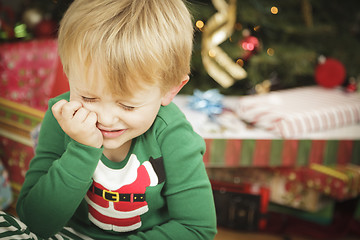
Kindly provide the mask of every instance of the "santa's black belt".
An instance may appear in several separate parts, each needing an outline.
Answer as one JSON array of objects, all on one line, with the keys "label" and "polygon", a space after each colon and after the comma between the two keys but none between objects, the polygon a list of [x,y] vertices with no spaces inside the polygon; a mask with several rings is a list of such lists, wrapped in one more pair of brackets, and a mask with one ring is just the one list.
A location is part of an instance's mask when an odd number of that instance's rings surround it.
[{"label": "santa's black belt", "polygon": [[145,194],[126,194],[115,192],[110,191],[103,189],[98,188],[93,185],[90,187],[90,191],[108,201],[115,202],[144,202],[145,200]]}]

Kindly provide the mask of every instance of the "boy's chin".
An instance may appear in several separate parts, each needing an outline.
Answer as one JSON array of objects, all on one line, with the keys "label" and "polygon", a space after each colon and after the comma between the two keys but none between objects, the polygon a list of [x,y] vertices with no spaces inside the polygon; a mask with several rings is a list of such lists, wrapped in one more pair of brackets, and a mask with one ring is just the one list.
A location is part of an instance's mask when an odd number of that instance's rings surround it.
[{"label": "boy's chin", "polygon": [[114,140],[105,140],[104,139],[103,144],[104,149],[114,150],[120,148],[123,144],[118,142]]},{"label": "boy's chin", "polygon": [[127,149],[130,147],[131,143],[131,141],[125,141],[121,139],[106,139],[106,137],[103,141],[103,145],[104,149],[110,150],[114,150]]}]

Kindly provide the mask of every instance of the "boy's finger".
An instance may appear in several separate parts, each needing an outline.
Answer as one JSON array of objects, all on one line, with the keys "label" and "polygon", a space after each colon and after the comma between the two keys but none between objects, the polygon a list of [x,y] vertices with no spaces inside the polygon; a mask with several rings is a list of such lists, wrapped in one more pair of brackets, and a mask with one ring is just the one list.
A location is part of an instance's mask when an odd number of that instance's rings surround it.
[{"label": "boy's finger", "polygon": [[84,122],[85,123],[89,125],[89,126],[92,125],[96,125],[97,121],[97,114],[94,112],[89,112],[88,116],[87,117]]},{"label": "boy's finger", "polygon": [[56,118],[60,117],[61,115],[62,109],[65,104],[69,102],[67,101],[63,99],[64,100],[61,100],[57,102],[53,105],[51,109],[53,114],[55,117]]},{"label": "boy's finger", "polygon": [[73,118],[75,120],[77,120],[81,122],[85,121],[85,120],[87,117],[89,113],[90,112],[86,109],[82,107],[76,111]]},{"label": "boy's finger", "polygon": [[82,104],[79,102],[75,101],[71,101],[66,104],[63,105],[61,115],[65,118],[72,119],[77,111],[82,107]]}]

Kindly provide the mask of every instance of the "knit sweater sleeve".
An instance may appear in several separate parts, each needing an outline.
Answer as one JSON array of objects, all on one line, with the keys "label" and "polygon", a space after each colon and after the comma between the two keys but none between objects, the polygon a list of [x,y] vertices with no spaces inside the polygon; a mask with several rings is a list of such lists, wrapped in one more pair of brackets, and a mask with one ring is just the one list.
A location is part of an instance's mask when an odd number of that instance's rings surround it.
[{"label": "knit sweater sleeve", "polygon": [[101,156],[103,149],[99,149],[86,146],[72,140],[65,144],[65,134],[58,124],[51,111],[52,105],[62,98],[57,98],[49,101],[49,108],[43,120],[40,132],[38,145],[36,149],[35,157],[31,160],[28,172],[26,173],[25,180],[18,199],[17,208],[17,212],[20,218],[29,228],[33,232],[45,238],[50,237],[62,229],[73,215],[79,204],[80,204],[92,182],[91,178]]},{"label": "knit sweater sleeve", "polygon": [[185,239],[190,240],[209,239],[213,239],[216,233],[216,218],[212,192],[210,183],[203,162],[203,155],[205,151],[205,144],[203,139],[197,134],[193,130],[191,126],[186,120],[182,113],[175,107],[174,111],[170,111],[171,118],[171,122],[165,120],[163,130],[158,136],[158,142],[161,148],[166,176],[165,185],[163,193],[166,199],[170,220],[162,225],[155,227],[151,230],[129,237],[130,240],[141,239],[155,239],[159,240],[166,239]]}]

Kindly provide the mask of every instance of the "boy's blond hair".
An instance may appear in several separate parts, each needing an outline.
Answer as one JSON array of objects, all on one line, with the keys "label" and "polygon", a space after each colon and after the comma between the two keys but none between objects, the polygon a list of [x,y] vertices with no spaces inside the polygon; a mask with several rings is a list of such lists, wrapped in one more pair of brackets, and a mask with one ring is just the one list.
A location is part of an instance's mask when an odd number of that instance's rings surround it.
[{"label": "boy's blond hair", "polygon": [[75,0],[65,14],[60,24],[58,40],[59,52],[65,72],[69,79],[81,77],[87,80],[90,74],[99,74],[104,78],[111,93],[124,95],[129,94],[144,86],[157,84],[161,89],[163,93],[180,84],[186,74],[190,73],[190,61],[192,49],[193,33],[192,19],[188,10],[182,0]]}]

